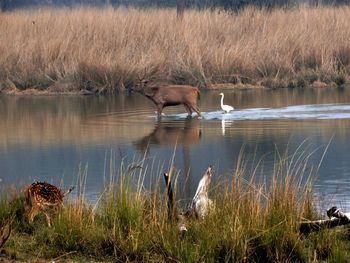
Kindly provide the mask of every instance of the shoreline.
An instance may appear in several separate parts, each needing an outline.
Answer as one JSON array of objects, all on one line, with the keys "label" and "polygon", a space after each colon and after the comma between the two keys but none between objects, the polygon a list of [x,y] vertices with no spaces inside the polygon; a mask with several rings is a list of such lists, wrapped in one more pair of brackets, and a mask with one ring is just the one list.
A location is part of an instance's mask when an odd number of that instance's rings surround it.
[{"label": "shoreline", "polygon": [[[0,90],[0,94],[12,96],[60,96],[58,95],[67,96],[78,96],[101,95],[107,95],[110,93],[102,93],[96,90],[92,91],[84,88],[80,89],[71,84],[69,89],[66,89],[64,84],[60,87],[55,85],[46,89],[33,87],[22,90],[15,88],[7,88]],[[256,85],[248,84],[219,83],[210,85],[210,87],[206,88],[202,88],[201,90],[213,91],[218,90],[245,90],[280,89],[305,89],[342,89],[348,87],[350,83],[347,82],[340,86],[339,86],[334,83],[327,84],[320,81],[316,81],[307,87],[272,87],[264,86],[260,84]],[[117,93],[124,91],[116,91]]]}]

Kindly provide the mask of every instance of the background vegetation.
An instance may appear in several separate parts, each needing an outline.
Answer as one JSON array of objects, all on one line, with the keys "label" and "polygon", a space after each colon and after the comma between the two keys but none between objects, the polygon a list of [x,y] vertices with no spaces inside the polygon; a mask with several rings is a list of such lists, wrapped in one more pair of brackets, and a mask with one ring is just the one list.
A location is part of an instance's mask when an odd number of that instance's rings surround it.
[{"label": "background vegetation", "polygon": [[217,10],[187,10],[182,20],[177,20],[174,9],[99,9],[89,8],[6,12],[0,14],[0,90],[23,90],[34,87],[40,90],[63,92],[74,92],[81,90],[92,92],[112,92],[130,87],[141,77],[146,77],[156,81],[164,81],[169,83],[190,84],[211,88],[218,83],[230,83],[256,86],[283,87],[302,87],[312,85],[322,87],[326,85],[340,86],[345,83],[350,69],[350,44],[349,7],[332,7],[280,9],[267,10],[250,7],[236,13],[224,12]]},{"label": "background vegetation", "polygon": [[65,6],[69,7],[76,6],[109,6],[118,7],[120,6],[149,8],[158,7],[174,7],[179,5],[183,5],[187,8],[197,8],[201,9],[212,8],[222,8],[232,10],[238,10],[248,6],[252,6],[272,8],[277,7],[293,7],[302,4],[307,4],[312,6],[327,5],[340,5],[349,4],[350,0],[0,0],[0,7],[4,10],[10,10],[18,8],[43,6],[60,7]]}]

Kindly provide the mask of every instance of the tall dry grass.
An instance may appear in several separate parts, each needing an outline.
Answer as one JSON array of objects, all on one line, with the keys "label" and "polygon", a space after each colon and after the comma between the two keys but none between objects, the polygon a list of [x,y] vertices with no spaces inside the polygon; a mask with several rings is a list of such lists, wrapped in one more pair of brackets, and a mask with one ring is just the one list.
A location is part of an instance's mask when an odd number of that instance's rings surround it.
[{"label": "tall dry grass", "polygon": [[16,11],[0,14],[0,89],[11,88],[26,89],[32,87],[62,91],[75,91],[83,88],[100,92],[120,90],[132,86],[139,76],[146,76],[153,79],[179,83],[188,83],[210,88],[210,84],[242,81],[243,83],[273,85],[277,79],[285,86],[305,86],[318,80],[327,83],[343,84],[350,71],[350,19],[350,7],[322,7],[318,8],[300,7],[292,9],[276,9],[271,11],[247,8],[236,14],[208,10],[202,11],[190,10],[186,12],[182,21],[177,21],[174,9],[95,9],[91,8],[73,9]]}]

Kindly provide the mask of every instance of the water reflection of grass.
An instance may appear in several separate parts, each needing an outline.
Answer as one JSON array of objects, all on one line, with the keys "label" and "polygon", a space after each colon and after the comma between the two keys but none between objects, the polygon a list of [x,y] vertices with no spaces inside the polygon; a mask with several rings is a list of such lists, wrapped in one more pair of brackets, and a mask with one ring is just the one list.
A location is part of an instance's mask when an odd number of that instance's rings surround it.
[{"label": "water reflection of grass", "polygon": [[[0,35],[0,49],[2,53],[0,60],[0,88],[9,92],[21,91],[34,87],[41,91],[66,92],[76,92],[83,89],[93,92],[112,92],[130,87],[146,70],[147,76],[157,80],[165,80],[169,82],[193,84],[203,87],[222,83],[245,84],[257,86],[264,85],[274,88],[285,87],[304,87],[310,85],[323,88],[324,83],[336,86],[344,83],[349,72],[350,58],[350,51],[347,41],[349,34],[349,7],[328,7],[263,10],[248,8],[236,14],[206,10],[201,11],[187,10],[183,21],[177,21],[175,11],[170,9],[163,10],[157,9],[140,10],[134,9],[90,9],[23,11],[17,11],[1,14]],[[217,85],[226,88],[232,85]]]},{"label": "water reflection of grass", "polygon": [[[220,121],[199,120],[195,118],[191,120],[170,121],[164,120],[157,124],[155,120],[154,108],[146,99],[134,96],[97,97],[82,98],[78,97],[37,97],[33,98],[23,97],[0,97],[0,148],[6,149],[14,145],[44,146],[116,144],[138,142],[147,146],[148,142],[161,145],[174,145],[175,143],[188,145],[207,140],[215,139],[222,134],[222,125]],[[286,143],[290,137],[291,131],[310,133],[320,135],[327,142],[334,132],[344,141],[347,137],[348,120],[297,121],[293,120],[255,121],[243,120],[227,124],[226,130],[227,134],[233,133],[241,138],[244,142],[250,141],[255,142],[262,138],[269,138],[274,137],[273,141]],[[242,110],[257,107],[278,107],[285,106],[287,102],[292,104],[327,103],[332,102],[343,103],[349,101],[349,92],[334,92],[317,90],[306,94],[292,92],[272,94],[268,92],[238,93],[234,94],[235,104]],[[218,97],[213,91],[206,96],[202,96],[203,112],[207,106],[215,110],[218,105]],[[180,108],[177,112],[184,112],[183,108]],[[316,98],[310,101],[305,98]],[[309,127],[314,127],[311,132]]]},{"label": "water reflection of grass", "polygon": [[[0,146],[6,147],[12,143],[14,144],[38,146],[55,145],[68,145],[72,144],[79,145],[122,142],[126,140],[133,140],[145,135],[153,129],[153,122],[147,123],[139,118],[136,113],[141,110],[140,107],[135,107],[133,99],[125,102],[125,97],[121,96],[110,100],[107,98],[90,98],[68,97],[64,98],[60,97],[20,98],[22,97],[10,98],[0,98],[0,116],[3,121],[0,127]],[[126,115],[122,107],[126,102],[134,111],[131,118]],[[129,125],[132,125],[137,128],[131,129]],[[141,106],[147,109],[147,104]]]},{"label": "water reflection of grass", "polygon": [[[254,177],[255,171],[249,171],[251,180],[245,180],[247,171],[242,153],[238,158],[237,166],[229,181],[222,181],[213,186],[209,196],[215,201],[215,209],[203,220],[194,220],[189,224],[187,233],[184,238],[180,237],[175,222],[168,218],[164,189],[160,181],[147,190],[143,186],[144,174],[143,163],[126,165],[121,164],[117,170],[111,162],[109,182],[97,205],[89,205],[84,202],[84,180],[87,171],[82,171],[78,177],[77,199],[69,203],[55,220],[52,229],[45,227],[45,217],[38,217],[31,226],[24,217],[24,206],[21,194],[10,191],[4,192],[0,202],[0,223],[12,212],[16,216],[12,235],[5,247],[3,256],[18,259],[71,259],[83,261],[99,260],[97,261],[170,262],[303,262],[312,261],[345,262],[348,257],[348,239],[345,233],[328,230],[303,236],[299,233],[297,223],[302,218],[314,219],[318,216],[313,203],[311,189],[311,181],[302,183],[303,179],[311,179],[308,167],[309,154],[300,150],[292,155],[283,155],[276,158],[274,172],[268,176],[273,179],[268,186],[265,182],[257,183]],[[182,191],[177,191],[178,200]]]}]

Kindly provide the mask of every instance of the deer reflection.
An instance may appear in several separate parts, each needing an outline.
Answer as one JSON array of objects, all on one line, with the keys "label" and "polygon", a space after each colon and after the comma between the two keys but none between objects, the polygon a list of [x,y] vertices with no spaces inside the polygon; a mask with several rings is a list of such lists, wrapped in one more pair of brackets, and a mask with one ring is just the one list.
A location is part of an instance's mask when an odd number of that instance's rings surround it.
[{"label": "deer reflection", "polygon": [[184,121],[171,121],[165,122],[160,120],[157,124],[153,131],[148,135],[138,140],[133,143],[137,149],[145,153],[149,147],[153,145],[172,145],[176,145],[185,147],[189,145],[198,143],[201,137],[201,132],[198,119],[187,119]]},{"label": "deer reflection", "polygon": [[159,120],[153,131],[148,135],[134,142],[133,144],[137,149],[145,154],[147,154],[151,147],[155,145],[162,146],[173,146],[178,145],[180,150],[181,148],[184,167],[184,171],[187,176],[185,185],[185,189],[184,189],[189,197],[192,183],[192,176],[190,168],[191,167],[190,154],[190,145],[199,143],[201,137],[200,120],[198,119],[189,118],[184,121],[166,121]]}]

